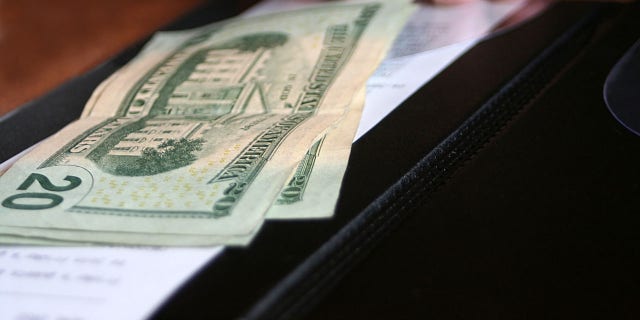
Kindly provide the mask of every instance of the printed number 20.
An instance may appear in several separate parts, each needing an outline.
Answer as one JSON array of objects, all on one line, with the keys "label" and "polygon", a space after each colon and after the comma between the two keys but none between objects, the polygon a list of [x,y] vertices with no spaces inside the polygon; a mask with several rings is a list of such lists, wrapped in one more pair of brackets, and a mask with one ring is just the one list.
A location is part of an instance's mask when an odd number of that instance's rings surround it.
[{"label": "printed number 20", "polygon": [[[24,193],[16,194],[7,198],[2,202],[2,206],[13,209],[32,210],[48,209],[58,205],[64,200],[61,196],[51,193],[28,192]],[[44,175],[36,173],[31,173],[25,180],[16,190],[27,190],[36,180],[43,189],[56,192],[67,191],[75,188],[81,184],[81,179],[75,176],[67,176],[63,179],[69,182],[69,184],[62,186],[55,185]],[[50,201],[47,203],[30,204],[28,203],[15,203],[19,199],[45,199]]]}]

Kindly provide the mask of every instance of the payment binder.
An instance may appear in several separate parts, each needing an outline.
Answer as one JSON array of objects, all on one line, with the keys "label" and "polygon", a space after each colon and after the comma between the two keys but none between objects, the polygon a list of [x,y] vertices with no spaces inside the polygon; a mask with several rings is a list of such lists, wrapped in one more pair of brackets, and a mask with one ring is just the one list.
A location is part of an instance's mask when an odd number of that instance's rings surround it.
[{"label": "payment binder", "polygon": [[[608,72],[640,36],[640,9],[639,5],[586,2],[559,3],[531,21],[483,40],[414,94],[354,144],[335,214],[331,219],[279,221],[268,220],[249,247],[229,247],[175,293],[154,315],[154,319],[229,318],[263,319],[458,318],[622,318],[640,314],[637,302],[640,280],[640,214],[640,138],[621,126],[607,110],[601,93]],[[0,120],[2,161],[60,129],[78,116],[94,88],[139,51],[145,41]],[[213,2],[171,25],[172,29],[188,28],[219,20],[237,13],[232,6]]]}]

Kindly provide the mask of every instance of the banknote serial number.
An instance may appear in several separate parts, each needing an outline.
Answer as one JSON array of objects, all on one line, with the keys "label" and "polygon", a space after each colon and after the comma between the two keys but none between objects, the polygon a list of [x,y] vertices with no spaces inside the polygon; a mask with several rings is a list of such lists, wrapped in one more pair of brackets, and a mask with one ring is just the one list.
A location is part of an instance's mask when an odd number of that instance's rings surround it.
[{"label": "banknote serial number", "polygon": [[45,190],[51,192],[27,192],[15,194],[6,198],[2,202],[2,206],[10,209],[29,210],[40,210],[52,208],[59,205],[64,200],[62,196],[54,192],[61,192],[71,190],[79,186],[82,182],[81,178],[74,176],[68,175],[63,179],[69,183],[62,185],[53,184],[47,176],[37,173],[31,173],[17,189],[21,191],[27,191],[36,182]]}]

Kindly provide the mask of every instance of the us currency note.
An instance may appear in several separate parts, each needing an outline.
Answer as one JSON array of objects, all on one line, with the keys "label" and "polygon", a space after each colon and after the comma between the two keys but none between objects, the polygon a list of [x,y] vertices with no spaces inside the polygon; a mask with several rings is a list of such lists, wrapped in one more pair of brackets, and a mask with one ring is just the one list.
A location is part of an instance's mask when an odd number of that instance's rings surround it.
[{"label": "us currency note", "polygon": [[333,5],[288,13],[233,20],[187,32],[157,36],[142,54],[101,86],[85,109],[85,118],[70,125],[20,160],[0,178],[1,209],[0,224],[8,228],[33,228],[34,232],[81,234],[102,233],[105,243],[121,243],[121,234],[158,235],[158,245],[174,245],[174,235],[193,237],[196,245],[231,243],[250,238],[259,228],[266,212],[295,166],[315,139],[342,118],[353,97],[376,65],[411,9],[402,2]]},{"label": "us currency note", "polygon": [[[337,200],[341,182],[350,152],[350,144],[357,125],[364,101],[365,90],[363,88],[355,97],[344,118],[313,144],[296,169],[289,183],[282,189],[278,198],[268,211],[267,218],[283,219],[300,218],[319,218],[331,216]],[[33,228],[0,226],[0,243],[8,243],[26,245],[47,245],[56,246],[99,245],[110,244],[110,239],[119,238],[119,244],[140,245],[151,245],[158,242],[171,243],[175,245],[207,245],[214,237],[194,235],[116,232],[104,232],[42,228]],[[250,240],[253,235],[246,237],[225,237],[225,244],[243,244]],[[10,167],[11,163],[4,163],[0,170],[0,176],[5,165]]]}]

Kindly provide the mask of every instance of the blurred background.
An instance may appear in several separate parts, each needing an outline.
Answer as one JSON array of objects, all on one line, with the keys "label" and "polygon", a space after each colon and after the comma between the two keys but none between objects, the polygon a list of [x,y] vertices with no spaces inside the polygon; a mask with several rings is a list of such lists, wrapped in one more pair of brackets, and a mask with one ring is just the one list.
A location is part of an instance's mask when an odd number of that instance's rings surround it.
[{"label": "blurred background", "polygon": [[[96,1],[78,0],[0,0],[0,104],[0,117],[19,106],[48,92],[66,81],[87,71],[158,29],[203,4],[204,0],[138,0],[134,1],[122,0]],[[234,2],[239,12],[257,1],[246,0]]]}]

